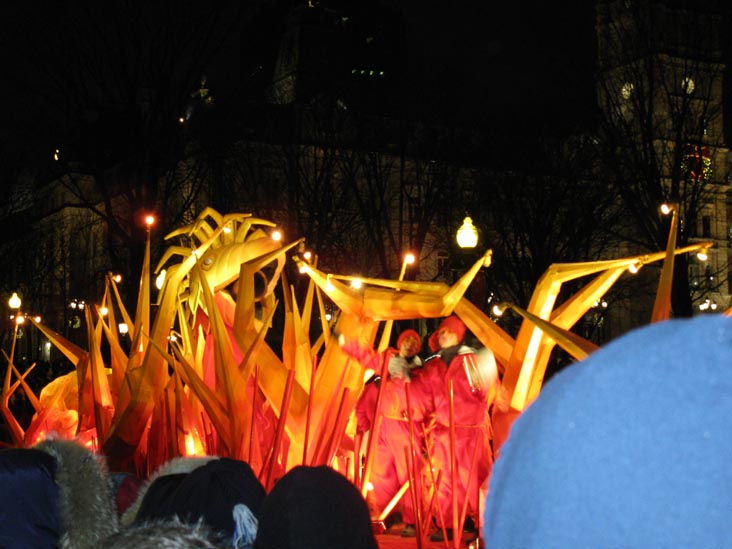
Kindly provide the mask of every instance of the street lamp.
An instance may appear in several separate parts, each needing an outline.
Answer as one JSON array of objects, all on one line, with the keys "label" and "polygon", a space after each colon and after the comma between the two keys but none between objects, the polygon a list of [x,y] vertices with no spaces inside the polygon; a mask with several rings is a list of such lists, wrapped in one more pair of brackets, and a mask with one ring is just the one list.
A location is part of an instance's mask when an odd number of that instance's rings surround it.
[{"label": "street lamp", "polygon": [[15,310],[13,335],[10,354],[8,358],[8,368],[6,372],[6,376],[3,391],[6,392],[9,388],[11,365],[13,364],[19,327],[26,319],[20,311],[22,301],[15,291],[8,300],[8,305],[10,309]]},{"label": "street lamp", "polygon": [[9,299],[8,302],[10,309],[16,310],[20,309],[22,303],[20,298],[17,293],[18,292],[13,292],[13,293]]},{"label": "street lamp", "polygon": [[471,217],[467,216],[466,215],[461,226],[458,230],[456,235],[456,239],[459,246],[464,249],[469,248],[476,248],[478,241],[478,231],[474,225]]}]

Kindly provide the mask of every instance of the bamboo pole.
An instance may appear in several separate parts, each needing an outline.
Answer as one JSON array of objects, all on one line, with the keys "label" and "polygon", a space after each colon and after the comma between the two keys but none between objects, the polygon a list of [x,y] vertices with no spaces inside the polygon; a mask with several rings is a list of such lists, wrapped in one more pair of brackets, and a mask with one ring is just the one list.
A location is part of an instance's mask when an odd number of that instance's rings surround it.
[{"label": "bamboo pole", "polygon": [[343,419],[345,408],[345,403],[347,400],[350,393],[350,388],[347,387],[343,389],[333,429],[327,449],[325,462],[332,464],[332,461],[340,444],[346,426],[343,423]]},{"label": "bamboo pole", "polygon": [[258,387],[259,365],[255,364],[252,403],[252,412],[250,426],[250,434],[247,461],[251,466],[253,449],[253,442],[255,438],[256,430],[256,407]]},{"label": "bamboo pole", "polygon": [[[427,465],[429,469],[433,487],[435,490],[435,497],[437,505],[439,524],[443,534],[443,538],[446,549],[449,549],[447,537],[446,526],[445,519],[441,503],[437,494],[439,491],[440,484],[438,482],[442,476],[442,469],[438,474],[437,479],[434,474],[432,455],[428,444],[425,445],[427,460]],[[426,433],[423,432],[423,438],[427,438]]]},{"label": "bamboo pole", "polygon": [[386,378],[388,374],[388,365],[389,351],[382,354],[381,382],[380,383],[375,406],[374,419],[371,429],[371,433],[369,437],[363,476],[361,492],[364,499],[367,494],[368,483],[370,476],[376,446],[382,418],[380,412],[381,404]]},{"label": "bamboo pole", "polygon": [[[339,419],[336,417],[333,421],[332,426],[329,420],[332,416],[332,411],[338,401],[338,397],[341,393],[350,360],[349,358],[339,377],[338,383],[333,391],[325,410],[321,415],[321,420],[318,431],[318,438],[314,454],[311,458],[311,466],[321,465],[329,463],[328,452],[333,431],[335,430],[335,422]],[[331,430],[327,431],[329,425]]]},{"label": "bamboo pole", "polygon": [[421,546],[423,539],[421,526],[422,526],[423,509],[422,502],[422,485],[421,480],[417,476],[417,446],[415,437],[409,383],[404,383],[409,439],[409,457],[414,478],[414,491],[413,501],[417,533],[417,537],[420,541],[419,546]]},{"label": "bamboo pole", "polygon": [[[436,500],[439,508],[439,502],[437,496],[438,496],[439,488],[442,478],[442,470],[440,470],[437,475],[434,481],[432,488],[432,494],[429,505],[427,511],[423,520],[423,532],[427,532],[429,528],[429,523]],[[444,536],[445,540],[445,544],[447,548],[447,538],[448,537]],[[443,535],[446,533],[443,527]]]},{"label": "bamboo pole", "polygon": [[[459,531],[462,533],[467,513],[468,504],[470,499],[469,494],[473,478],[476,468],[477,462],[478,450],[481,446],[480,439],[478,439],[473,450],[467,485],[466,486],[466,496],[461,513],[459,527]],[[473,511],[477,514],[477,510]],[[479,483],[475,483],[479,486]]]},{"label": "bamboo pole", "polygon": [[277,456],[283,435],[295,377],[295,370],[290,370],[288,376],[281,407],[275,438],[272,449],[265,486],[268,493],[271,490],[273,481],[273,472],[277,460]]},{"label": "bamboo pole", "polygon": [[361,480],[361,450],[362,434],[356,433],[354,437],[354,467],[353,482],[356,487],[360,487],[361,485],[360,478]]},{"label": "bamboo pole", "polygon": [[381,512],[377,519],[378,522],[383,522],[387,518],[389,514],[404,495],[411,485],[410,481],[411,480],[407,479],[390,501]]},{"label": "bamboo pole", "polygon": [[312,413],[313,396],[315,388],[315,381],[317,369],[317,355],[312,358],[311,378],[309,388],[307,407],[305,430],[304,435],[303,448],[302,465],[307,465],[307,455],[308,451],[309,437]]},{"label": "bamboo pole", "polygon": [[453,380],[448,380],[449,418],[449,456],[450,462],[452,490],[451,489],[452,504],[453,545],[454,549],[459,549],[460,540],[459,537],[459,521],[458,510],[457,493],[456,489],[457,485],[456,443],[455,436],[455,417]]},{"label": "bamboo pole", "polygon": [[419,505],[415,479],[414,461],[412,453],[409,446],[404,446],[404,451],[407,462],[407,470],[410,483],[410,494],[412,501],[415,514],[415,522],[417,546],[418,549],[422,549],[423,541],[421,526],[422,526],[419,514],[417,511]]}]

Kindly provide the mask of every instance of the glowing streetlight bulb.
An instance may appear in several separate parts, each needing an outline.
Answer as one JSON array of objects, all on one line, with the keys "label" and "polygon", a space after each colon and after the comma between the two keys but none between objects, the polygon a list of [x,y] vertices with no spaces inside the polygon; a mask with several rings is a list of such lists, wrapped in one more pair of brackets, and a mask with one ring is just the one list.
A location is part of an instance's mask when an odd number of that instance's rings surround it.
[{"label": "glowing streetlight bulb", "polygon": [[276,230],[272,232],[271,237],[274,241],[278,242],[282,240],[282,235],[281,231],[277,230]]},{"label": "glowing streetlight bulb", "polygon": [[404,262],[409,265],[413,264],[415,261],[416,260],[414,254],[411,253],[407,253],[404,258]]},{"label": "glowing streetlight bulb", "polygon": [[660,206],[661,213],[664,215],[667,215],[673,211],[673,207],[669,204],[665,203]]},{"label": "glowing streetlight bulb", "polygon": [[99,314],[102,316],[107,316],[108,312],[109,312],[108,308],[105,306],[103,306],[99,308]]},{"label": "glowing streetlight bulb", "polygon": [[696,256],[698,260],[703,262],[708,260],[708,254],[706,249],[702,249],[697,252]]},{"label": "glowing streetlight bulb", "polygon": [[351,287],[355,289],[360,289],[362,286],[362,280],[358,278],[356,278],[351,281]]},{"label": "glowing streetlight bulb", "polygon": [[20,298],[16,292],[13,292],[11,296],[8,301],[8,304],[11,309],[18,309],[20,308],[22,303]]},{"label": "glowing streetlight bulb", "polygon": [[461,248],[475,248],[478,241],[478,232],[472,221],[472,217],[466,216],[461,227],[457,231],[456,239],[458,244]]},{"label": "glowing streetlight bulb", "polygon": [[154,216],[152,215],[146,215],[144,219],[145,224],[148,228],[148,229],[154,225],[156,220]]},{"label": "glowing streetlight bulb", "polygon": [[125,335],[129,332],[129,328],[127,324],[125,323],[120,323],[118,326],[118,330],[120,334]]}]

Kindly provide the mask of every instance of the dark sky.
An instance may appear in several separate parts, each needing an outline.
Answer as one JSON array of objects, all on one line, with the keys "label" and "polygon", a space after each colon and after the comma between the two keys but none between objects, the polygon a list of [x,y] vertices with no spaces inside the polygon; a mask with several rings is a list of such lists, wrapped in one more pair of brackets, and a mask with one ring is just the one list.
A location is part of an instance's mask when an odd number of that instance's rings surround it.
[{"label": "dark sky", "polygon": [[[441,123],[475,124],[487,128],[507,129],[522,132],[526,127],[563,125],[570,128],[589,118],[594,98],[591,75],[594,61],[593,2],[589,0],[565,0],[561,2],[494,2],[490,0],[453,0],[449,2],[430,0],[381,0],[381,4],[404,14],[406,29],[407,65],[406,69],[409,98],[418,110],[429,113],[432,119]],[[6,72],[6,84],[0,97],[5,108],[1,116],[7,134],[10,122],[16,123],[26,117],[28,112],[39,113],[30,100],[32,92],[13,88],[19,73],[28,71],[16,53],[35,46],[27,43],[28,35],[19,24],[6,28],[1,55]],[[52,33],[53,23],[39,8],[37,21],[25,21],[37,33],[44,25]],[[13,6],[26,8],[24,2],[12,0],[3,7],[6,22],[18,19]],[[267,40],[259,36],[260,46],[272,48],[279,40],[278,32],[270,32]],[[229,79],[237,70],[233,67],[222,71]],[[280,3],[274,0],[260,2],[264,6]],[[41,130],[28,128],[37,134]]]},{"label": "dark sky", "polygon": [[587,119],[594,100],[592,77],[595,51],[594,40],[594,2],[587,0],[565,0],[561,2],[493,2],[489,0],[452,0],[448,2],[409,0],[393,0],[384,3],[404,12],[407,20],[409,59],[413,85],[422,86],[437,92],[443,87],[447,96],[458,100],[453,104],[463,117],[519,123],[568,122]]}]

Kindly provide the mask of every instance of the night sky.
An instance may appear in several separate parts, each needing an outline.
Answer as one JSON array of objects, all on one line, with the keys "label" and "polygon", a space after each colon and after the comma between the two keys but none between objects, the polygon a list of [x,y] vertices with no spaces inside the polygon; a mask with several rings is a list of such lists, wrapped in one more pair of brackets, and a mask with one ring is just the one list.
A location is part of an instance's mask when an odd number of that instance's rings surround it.
[{"label": "night sky", "polygon": [[389,4],[404,11],[407,21],[410,79],[418,89],[424,86],[434,91],[444,85],[455,100],[452,106],[460,117],[467,120],[476,118],[489,124],[548,125],[570,126],[589,120],[594,104],[593,72],[595,51],[594,28],[594,3],[586,0],[569,0],[561,2],[500,2],[455,0],[450,3],[412,0],[394,0]]},{"label": "night sky", "polygon": [[[430,0],[382,0],[382,5],[405,15],[407,60],[405,70],[407,99],[427,118],[441,124],[470,125],[489,130],[520,133],[535,127],[573,130],[590,120],[594,103],[592,76],[594,60],[594,3],[586,0],[569,0],[562,2],[492,2],[484,0],[453,0],[449,3]],[[10,25],[0,40],[0,57],[5,68],[5,83],[0,89],[0,101],[6,106],[0,116],[5,145],[9,135],[19,131],[31,136],[43,133],[43,118],[34,104],[32,91],[16,88],[27,68],[17,53],[36,48],[21,25]],[[237,80],[237,67],[226,68],[227,58],[221,65],[224,78],[210,83],[219,94],[225,93],[222,87]],[[17,12],[29,13],[28,4],[11,0],[2,7],[6,22],[16,20]],[[271,48],[279,41],[281,25],[271,24],[269,36],[257,38],[254,47]],[[44,10],[40,3],[37,7],[37,20],[23,23],[53,33],[53,21],[44,20]],[[286,5],[291,2],[272,0],[258,3],[266,9],[275,4]]]}]

